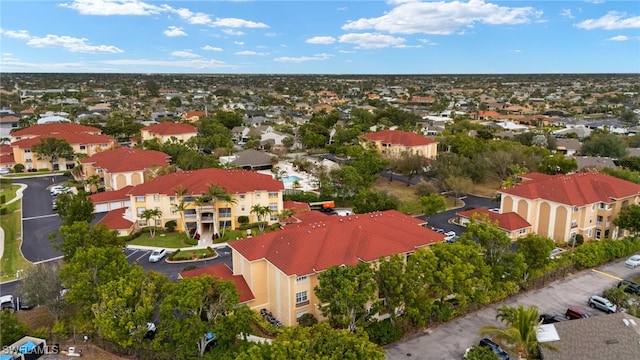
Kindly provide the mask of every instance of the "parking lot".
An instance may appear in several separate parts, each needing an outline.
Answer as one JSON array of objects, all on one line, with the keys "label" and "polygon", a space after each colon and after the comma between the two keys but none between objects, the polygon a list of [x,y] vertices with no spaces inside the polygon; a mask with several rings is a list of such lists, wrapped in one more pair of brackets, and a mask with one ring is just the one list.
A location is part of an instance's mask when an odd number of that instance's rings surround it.
[{"label": "parking lot", "polygon": [[604,312],[589,308],[587,301],[591,295],[601,294],[603,290],[617,284],[620,278],[627,278],[640,274],[640,270],[623,266],[626,258],[592,270],[588,270],[574,274],[562,280],[555,282],[544,288],[522,294],[450,322],[429,330],[417,336],[387,347],[386,359],[391,360],[405,359],[438,360],[462,359],[465,349],[478,343],[481,338],[478,334],[478,330],[484,325],[502,325],[495,319],[496,309],[504,304],[511,306],[519,304],[537,306],[540,313],[558,314],[562,315],[569,306],[581,307],[593,316],[606,316]]}]

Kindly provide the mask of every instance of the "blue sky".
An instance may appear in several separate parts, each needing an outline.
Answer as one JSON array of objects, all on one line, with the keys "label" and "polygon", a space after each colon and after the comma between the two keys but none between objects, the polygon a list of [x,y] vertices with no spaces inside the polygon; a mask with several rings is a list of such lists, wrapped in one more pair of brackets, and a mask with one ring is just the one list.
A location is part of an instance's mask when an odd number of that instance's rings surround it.
[{"label": "blue sky", "polygon": [[26,0],[1,0],[0,5],[0,72],[198,73],[333,74],[597,73],[640,73],[640,1],[575,0],[571,1],[499,1],[489,0],[443,1],[393,0],[385,1],[204,1],[90,0],[35,1]]}]

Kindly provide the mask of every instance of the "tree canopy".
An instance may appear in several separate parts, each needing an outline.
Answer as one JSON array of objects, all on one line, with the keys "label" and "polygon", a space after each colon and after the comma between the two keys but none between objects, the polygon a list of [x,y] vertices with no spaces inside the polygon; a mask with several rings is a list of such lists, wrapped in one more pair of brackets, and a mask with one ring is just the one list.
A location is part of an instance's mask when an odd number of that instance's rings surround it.
[{"label": "tree canopy", "polygon": [[52,137],[41,138],[39,143],[33,145],[31,149],[33,153],[37,154],[38,159],[48,161],[51,166],[51,171],[55,170],[55,166],[60,158],[68,159],[72,159],[74,155],[74,151],[70,144],[65,140]]}]

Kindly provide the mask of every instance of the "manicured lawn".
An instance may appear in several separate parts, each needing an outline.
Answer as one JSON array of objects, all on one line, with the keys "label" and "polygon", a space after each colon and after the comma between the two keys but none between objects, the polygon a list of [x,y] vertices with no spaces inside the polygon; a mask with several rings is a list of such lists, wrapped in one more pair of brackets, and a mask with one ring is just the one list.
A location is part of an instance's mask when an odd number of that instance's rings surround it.
[{"label": "manicured lawn", "polygon": [[[4,250],[0,265],[0,281],[8,281],[16,279],[16,273],[20,270],[25,270],[33,265],[23,257],[20,249],[21,241],[20,237],[21,225],[21,201],[17,201],[7,206],[7,214],[0,216],[0,224],[4,232]],[[13,194],[15,195],[15,190]]]},{"label": "manicured lawn", "polygon": [[156,237],[151,238],[149,232],[144,232],[137,238],[128,242],[127,244],[131,245],[150,246],[168,248],[179,248],[192,246],[185,243],[186,235],[180,232],[176,232],[164,234],[156,233]]},{"label": "manicured lawn", "polygon": [[3,185],[0,189],[0,199],[3,195],[6,203],[7,202],[8,202],[14,198],[15,198],[17,189],[21,188],[20,187],[19,185],[12,184],[7,186]]},{"label": "manicured lawn", "polygon": [[210,248],[201,248],[203,249],[198,249],[182,251],[173,254],[168,258],[171,260],[176,261],[193,260],[207,258],[214,258],[218,256],[214,250]]}]

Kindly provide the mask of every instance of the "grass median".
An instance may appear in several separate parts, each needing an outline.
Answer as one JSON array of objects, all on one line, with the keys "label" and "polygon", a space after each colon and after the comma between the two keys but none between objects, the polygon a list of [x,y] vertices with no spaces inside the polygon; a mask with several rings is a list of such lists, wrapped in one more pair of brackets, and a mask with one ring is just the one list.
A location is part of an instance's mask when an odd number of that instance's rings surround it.
[{"label": "grass median", "polygon": [[[17,279],[20,272],[28,268],[33,265],[24,258],[20,250],[21,242],[21,200],[6,205],[6,213],[0,216],[0,224],[4,233],[4,248],[0,265],[0,281],[3,282]],[[16,191],[19,187],[14,185],[2,186],[2,194],[5,194],[8,202],[16,196]]]}]

